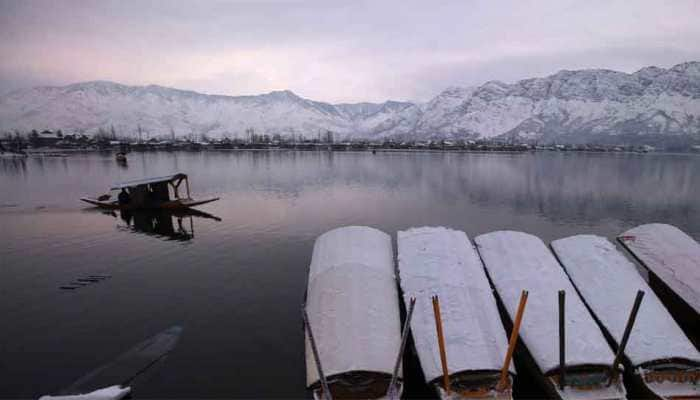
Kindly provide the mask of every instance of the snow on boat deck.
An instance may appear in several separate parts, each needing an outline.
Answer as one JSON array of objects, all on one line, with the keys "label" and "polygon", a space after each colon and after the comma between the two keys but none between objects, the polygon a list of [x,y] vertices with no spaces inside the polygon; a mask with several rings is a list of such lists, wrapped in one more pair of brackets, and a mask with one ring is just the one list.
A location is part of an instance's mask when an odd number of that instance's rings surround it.
[{"label": "snow on boat deck", "polygon": [[654,223],[639,226],[625,232],[619,236],[620,241],[651,271],[698,313],[700,313],[700,244],[679,229],[671,225]]},{"label": "snow on boat deck", "polygon": [[564,271],[546,245],[537,237],[526,233],[510,231],[497,231],[476,237],[475,242],[489,274],[511,318],[515,315],[522,289],[529,291],[528,301],[526,306],[520,332],[520,336],[544,375],[557,369],[559,364],[558,343],[558,290],[566,290],[566,362],[567,368],[586,364],[611,366],[614,356],[601,331],[581,300]]},{"label": "snow on boat deck", "polygon": [[443,376],[431,299],[433,295],[439,295],[449,374],[472,370],[500,370],[507,350],[507,337],[499,316],[497,305],[481,262],[467,235],[463,232],[440,227],[425,227],[401,231],[397,234],[399,274],[405,304],[412,297],[417,298],[411,323],[411,329],[419,359],[427,383]]},{"label": "snow on boat deck", "polygon": [[[351,371],[366,371],[384,373],[391,375],[400,345],[401,333],[398,296],[393,259],[393,252],[390,236],[378,230],[367,227],[352,226],[335,229],[320,236],[315,243],[310,267],[306,306],[325,376],[329,376]],[[311,386],[319,380],[309,340],[306,335],[306,356],[307,386]]]},{"label": "snow on boat deck", "polygon": [[562,263],[571,279],[587,303],[618,344],[621,340],[637,291],[642,289],[645,294],[625,351],[626,355],[635,367],[652,361],[672,358],[687,359],[700,363],[700,355],[658,298],[641,276],[634,265],[606,238],[592,235],[578,235],[551,242],[552,248]]}]

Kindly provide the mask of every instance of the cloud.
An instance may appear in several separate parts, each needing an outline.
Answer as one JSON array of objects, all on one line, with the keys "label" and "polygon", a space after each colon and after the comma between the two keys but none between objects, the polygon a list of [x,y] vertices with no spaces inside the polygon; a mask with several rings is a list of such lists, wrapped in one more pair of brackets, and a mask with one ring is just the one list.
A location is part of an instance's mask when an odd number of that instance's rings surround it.
[{"label": "cloud", "polygon": [[324,101],[428,100],[449,85],[471,86],[493,79],[508,81],[549,74],[558,70],[595,67],[632,71],[647,65],[669,66],[679,62],[700,59],[700,26],[694,19],[700,9],[700,2],[678,0],[671,3],[604,1],[577,2],[569,1],[448,1],[444,2],[282,1],[110,1],[28,0],[20,2],[0,2],[0,91],[29,85],[50,84],[58,85],[87,80],[111,80],[129,84],[157,84],[217,94],[252,94],[288,88],[303,96]]}]

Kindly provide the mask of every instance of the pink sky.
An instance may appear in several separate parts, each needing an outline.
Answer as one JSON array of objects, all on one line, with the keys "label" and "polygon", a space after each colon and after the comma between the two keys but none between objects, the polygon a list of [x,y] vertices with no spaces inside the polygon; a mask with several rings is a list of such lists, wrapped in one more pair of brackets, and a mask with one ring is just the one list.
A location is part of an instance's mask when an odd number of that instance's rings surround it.
[{"label": "pink sky", "polygon": [[153,1],[27,1],[0,1],[0,93],[16,88],[39,85],[60,85],[89,80],[106,80],[135,85],[155,84],[215,94],[240,95],[289,89],[304,97],[333,102],[382,101],[388,99],[425,101],[449,86],[471,86],[495,79],[510,82],[519,79],[550,74],[562,69],[605,68],[631,72],[648,65],[668,67],[681,62],[700,59],[700,1],[651,2],[647,1],[502,1],[388,2],[334,1],[312,2],[288,1]]}]

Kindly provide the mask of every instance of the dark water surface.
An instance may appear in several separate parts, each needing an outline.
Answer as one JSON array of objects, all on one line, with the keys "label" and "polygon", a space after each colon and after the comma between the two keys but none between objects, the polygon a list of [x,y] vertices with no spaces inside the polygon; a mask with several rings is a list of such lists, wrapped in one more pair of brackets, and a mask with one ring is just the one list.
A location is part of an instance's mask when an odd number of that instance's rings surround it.
[{"label": "dark water surface", "polygon": [[[674,224],[692,236],[700,239],[700,156],[558,153],[514,154],[263,152],[209,152],[205,153],[131,153],[127,168],[117,165],[111,155],[86,154],[60,158],[0,161],[0,397],[33,397],[53,393],[142,340],[176,323],[185,327],[181,340],[171,355],[134,390],[137,398],[305,397],[305,372],[300,308],[314,239],[323,232],[345,224],[370,225],[391,234],[411,226],[442,225],[465,231],[471,237],[494,230],[511,229],[534,233],[546,241],[578,233],[593,233],[611,237],[640,223],[659,222]],[[127,222],[119,217],[90,209],[78,201],[78,197],[103,193],[113,181],[177,172],[189,173],[194,197],[221,196],[221,200],[200,208],[222,220],[193,217],[179,220],[170,216]],[[111,275],[108,279],[72,291],[58,288],[87,275]]]}]

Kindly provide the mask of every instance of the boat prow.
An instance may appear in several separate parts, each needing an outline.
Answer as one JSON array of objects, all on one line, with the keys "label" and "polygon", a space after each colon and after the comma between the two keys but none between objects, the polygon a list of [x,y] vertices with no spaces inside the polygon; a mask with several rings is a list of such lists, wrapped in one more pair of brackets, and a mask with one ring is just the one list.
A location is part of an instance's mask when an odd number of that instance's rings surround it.
[{"label": "boat prow", "polygon": [[198,199],[200,200],[194,199],[186,199],[176,200],[171,202],[167,202],[160,208],[172,208],[176,209],[181,208],[188,208],[197,206],[209,203],[216,201],[220,199],[219,197],[211,197],[213,198]]},{"label": "boat prow", "polygon": [[94,198],[88,197],[81,197],[80,200],[87,203],[101,208],[110,209],[119,209],[121,208],[117,202],[113,201],[104,201],[98,200]]}]

